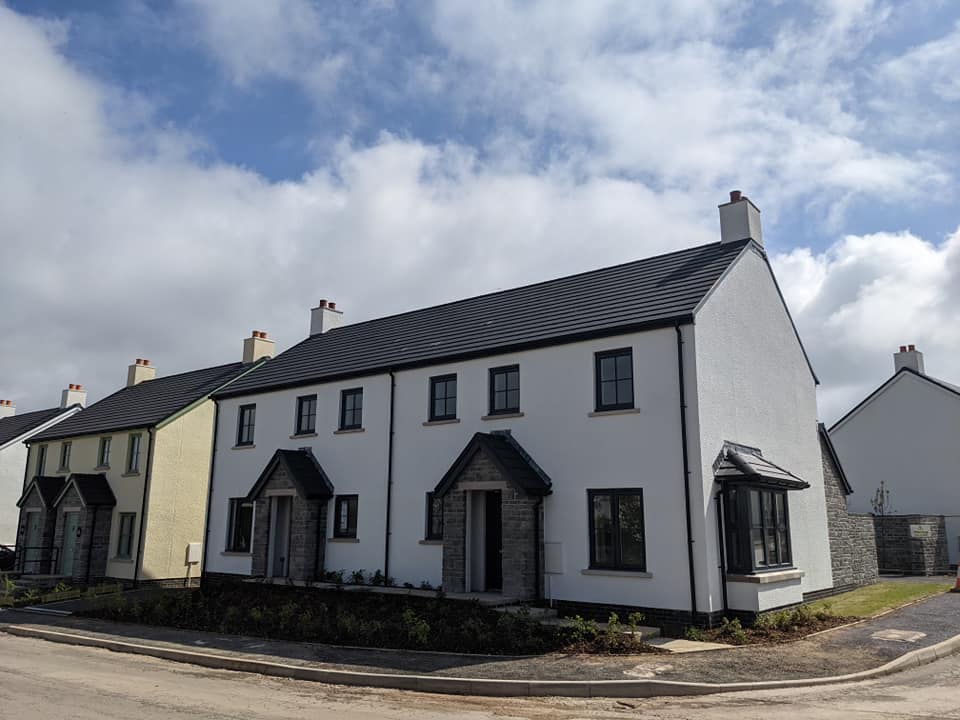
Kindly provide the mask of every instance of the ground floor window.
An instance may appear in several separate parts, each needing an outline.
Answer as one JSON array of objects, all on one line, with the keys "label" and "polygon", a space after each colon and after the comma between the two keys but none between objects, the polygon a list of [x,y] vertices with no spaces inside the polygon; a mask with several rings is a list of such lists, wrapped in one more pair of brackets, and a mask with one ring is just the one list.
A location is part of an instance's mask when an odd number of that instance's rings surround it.
[{"label": "ground floor window", "polygon": [[727,568],[732,571],[748,573],[792,565],[787,495],[785,490],[741,485],[727,487],[725,498],[725,509]]},{"label": "ground floor window", "polygon": [[643,497],[641,489],[613,489],[609,490],[588,490],[590,538],[590,568],[598,568],[646,571],[645,539]]},{"label": "ground floor window", "polygon": [[249,502],[244,498],[233,498],[229,500],[228,531],[226,551],[245,553],[251,551],[251,545],[253,514],[253,503]]},{"label": "ground floor window", "polygon": [[441,540],[443,537],[443,498],[437,495],[433,492],[426,492],[426,526],[425,539],[430,540]]},{"label": "ground floor window", "polygon": [[358,495],[338,495],[335,500],[334,529],[334,538],[357,538],[357,525]]},{"label": "ground floor window", "polygon": [[119,527],[116,557],[120,559],[130,559],[132,556],[132,545],[136,513],[118,513]]}]

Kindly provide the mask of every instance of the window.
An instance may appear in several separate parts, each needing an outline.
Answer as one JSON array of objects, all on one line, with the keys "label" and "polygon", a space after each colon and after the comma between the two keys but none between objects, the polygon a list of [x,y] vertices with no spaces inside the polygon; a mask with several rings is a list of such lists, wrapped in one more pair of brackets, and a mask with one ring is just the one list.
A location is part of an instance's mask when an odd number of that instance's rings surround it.
[{"label": "window", "polygon": [[130,559],[132,555],[132,545],[136,513],[119,513],[118,517],[119,521],[119,526],[116,557],[122,559]]},{"label": "window", "polygon": [[246,553],[251,551],[252,526],[253,522],[253,503],[249,502],[244,498],[233,498],[229,500],[228,533],[226,548],[226,552],[233,552]]},{"label": "window", "polygon": [[490,397],[489,410],[490,415],[514,413],[519,413],[519,366],[515,365],[504,367],[492,368],[489,372],[489,393]]},{"label": "window", "polygon": [[112,439],[111,437],[104,437],[100,439],[98,455],[98,467],[109,467],[109,462]]},{"label": "window", "polygon": [[255,419],[256,405],[241,405],[238,411],[238,419],[237,446],[245,446],[252,445],[254,441]]},{"label": "window", "polygon": [[37,450],[36,465],[36,475],[41,476],[44,474],[47,454],[47,445],[40,445]]},{"label": "window", "polygon": [[614,490],[588,490],[590,538],[590,567],[642,571],[646,571],[644,518],[642,489],[618,489]]},{"label": "window", "polygon": [[139,433],[129,434],[128,443],[127,464],[126,473],[139,473],[140,467],[141,441],[142,436]]},{"label": "window", "polygon": [[443,537],[443,498],[435,495],[435,492],[426,492],[426,522],[425,539],[430,540],[441,540]]},{"label": "window", "polygon": [[596,403],[596,410],[601,411],[623,409],[630,409],[634,408],[633,385],[633,373],[632,350],[628,348],[596,354],[596,379],[595,383]]},{"label": "window", "polygon": [[745,485],[728,486],[725,495],[725,521],[727,560],[728,569],[735,572],[750,573],[778,567],[790,566],[792,561],[786,491]]},{"label": "window", "polygon": [[72,448],[72,443],[68,441],[62,443],[61,447],[60,462],[59,470],[69,470],[70,466],[70,460]]},{"label": "window", "polygon": [[[297,397],[297,409],[295,430],[295,434],[299,435],[304,434],[311,434],[316,432],[316,423],[317,395]],[[251,434],[251,443],[252,441],[252,432]]]},{"label": "window", "polygon": [[455,374],[441,376],[430,378],[430,409],[429,418],[431,421],[456,419],[457,383],[457,378]]},{"label": "window", "polygon": [[335,538],[357,538],[357,519],[358,499],[358,495],[338,495],[335,500],[334,532],[333,533]]},{"label": "window", "polygon": [[362,388],[351,389],[343,390],[341,394],[340,419],[339,429],[343,430],[352,429],[358,429],[362,427],[362,416],[363,394]]}]

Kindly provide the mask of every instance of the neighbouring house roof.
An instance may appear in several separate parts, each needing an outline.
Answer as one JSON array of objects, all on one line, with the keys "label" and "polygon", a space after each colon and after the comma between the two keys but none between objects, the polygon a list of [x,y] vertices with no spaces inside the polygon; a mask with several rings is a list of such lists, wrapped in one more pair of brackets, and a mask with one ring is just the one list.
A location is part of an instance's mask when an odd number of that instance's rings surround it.
[{"label": "neighbouring house roof", "polygon": [[274,454],[247,495],[247,500],[255,501],[278,467],[283,465],[287,470],[291,480],[300,497],[308,500],[317,499],[328,499],[333,496],[334,486],[311,451],[303,450],[287,450],[279,449]]},{"label": "neighbouring house roof", "polygon": [[58,407],[29,412],[0,419],[0,448],[7,443],[20,437],[62,414],[79,406],[74,405],[66,408]]},{"label": "neighbouring house roof", "polygon": [[831,433],[861,409],[885,392],[894,382],[907,374],[923,380],[934,386],[939,388],[953,396],[960,398],[960,387],[953,384],[919,372],[908,367],[902,367],[876,389],[832,425],[829,429]]},{"label": "neighbouring house roof", "polygon": [[750,482],[792,490],[808,489],[810,485],[789,471],[762,457],[760,449],[727,442],[714,464],[714,474],[716,479],[722,483],[741,482]]},{"label": "neighbouring house roof", "polygon": [[823,423],[818,423],[818,432],[825,447],[835,468],[842,485],[845,494],[850,495],[854,493],[853,489],[846,476],[838,455],[827,430]]},{"label": "neighbouring house roof", "polygon": [[251,367],[237,362],[149,380],[120,390],[95,403],[68,419],[34,436],[30,442],[56,439],[136,428],[152,427],[183,408],[213,392]]},{"label": "neighbouring house roof", "polygon": [[529,495],[549,495],[552,491],[552,481],[512,436],[506,432],[481,433],[477,432],[472,438],[437,485],[434,492],[439,496],[445,495],[452,487],[477,453],[484,452],[508,481]]},{"label": "neighbouring house roof", "polygon": [[52,507],[64,486],[66,480],[61,476],[35,476],[27,485],[21,497],[17,502],[17,506],[20,508],[35,487],[45,507]]},{"label": "neighbouring house roof", "polygon": [[53,504],[59,504],[62,499],[68,492],[71,486],[76,488],[78,495],[85,506],[116,506],[116,500],[105,474],[101,473],[93,474],[74,473],[69,476]]},{"label": "neighbouring house roof", "polygon": [[341,327],[309,337],[214,396],[227,397],[344,378],[607,336],[690,321],[697,306],[751,241],[700,246],[593,271]]}]

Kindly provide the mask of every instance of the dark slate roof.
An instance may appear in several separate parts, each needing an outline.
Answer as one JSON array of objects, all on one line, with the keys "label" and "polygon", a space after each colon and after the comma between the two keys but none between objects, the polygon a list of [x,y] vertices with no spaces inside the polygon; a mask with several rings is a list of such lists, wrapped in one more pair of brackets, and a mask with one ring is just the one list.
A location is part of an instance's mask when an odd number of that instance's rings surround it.
[{"label": "dark slate roof", "polygon": [[752,482],[791,490],[808,489],[810,485],[792,473],[764,458],[758,449],[727,442],[714,465],[714,475],[719,482]]},{"label": "dark slate roof", "polygon": [[0,419],[0,447],[12,440],[23,435],[53,419],[62,413],[67,412],[68,408],[55,407],[48,409],[25,413],[6,418]]},{"label": "dark slate roof", "polygon": [[116,506],[116,500],[105,474],[91,474],[73,473],[68,478],[66,483],[58,495],[55,504],[59,504],[71,486],[75,486],[84,506]]},{"label": "dark slate roof", "polygon": [[507,480],[527,494],[543,496],[551,493],[552,481],[508,432],[478,433],[472,438],[437,485],[434,492],[439,496],[443,496],[451,489],[466,467],[477,453],[483,451],[497,467]]},{"label": "dark slate roof", "polygon": [[823,423],[818,423],[818,430],[822,444],[828,455],[834,467],[841,482],[842,487],[846,495],[851,495],[854,491],[846,476],[839,458],[826,427]]},{"label": "dark slate roof", "polygon": [[501,353],[656,327],[691,320],[694,310],[749,241],[705,245],[615,266],[342,327],[306,339],[214,396],[227,397],[279,388]]},{"label": "dark slate roof", "polygon": [[38,490],[41,500],[46,507],[52,507],[63,488],[65,483],[65,478],[61,476],[35,476],[26,487],[21,497],[18,501],[17,506],[21,506],[31,492],[34,487]]},{"label": "dark slate roof", "polygon": [[284,465],[288,471],[292,482],[301,498],[310,500],[315,499],[328,499],[333,496],[334,488],[330,480],[312,452],[304,450],[289,450],[279,449],[275,453],[249,492],[247,499],[254,502],[259,496],[261,491],[279,465]]},{"label": "dark slate roof", "polygon": [[49,440],[136,428],[151,427],[222,386],[250,367],[239,362],[163,377],[159,377],[120,390],[90,406],[68,419],[33,437],[30,441]]}]

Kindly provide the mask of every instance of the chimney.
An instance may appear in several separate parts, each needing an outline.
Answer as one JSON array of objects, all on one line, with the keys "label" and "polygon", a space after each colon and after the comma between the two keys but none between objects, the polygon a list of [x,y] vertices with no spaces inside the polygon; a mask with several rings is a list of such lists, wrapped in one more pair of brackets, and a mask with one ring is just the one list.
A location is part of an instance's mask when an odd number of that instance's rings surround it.
[{"label": "chimney", "polygon": [[761,246],[763,245],[760,219],[760,210],[744,195],[738,190],[730,191],[730,202],[719,205],[721,232],[721,243],[737,242],[746,239],[751,239]]},{"label": "chimney", "polygon": [[264,358],[272,358],[274,355],[274,341],[267,339],[267,333],[262,331],[253,330],[250,337],[244,339],[243,346],[243,356],[242,360],[244,364],[248,364]]},{"label": "chimney", "polygon": [[145,381],[154,379],[156,372],[156,368],[150,365],[150,360],[137,358],[134,364],[128,366],[127,387],[131,387]]},{"label": "chimney", "polygon": [[324,333],[343,324],[342,316],[343,312],[336,309],[336,303],[325,300],[320,300],[317,307],[311,310],[311,317],[310,336]]},{"label": "chimney", "polygon": [[0,400],[0,419],[14,416],[16,412],[16,408],[12,401],[7,399]]},{"label": "chimney", "polygon": [[82,385],[76,384],[69,384],[68,388],[62,391],[60,408],[67,408],[74,405],[84,406],[86,399],[86,391],[83,390]]},{"label": "chimney", "polygon": [[922,352],[917,351],[915,345],[901,345],[898,352],[894,354],[894,358],[895,372],[899,372],[902,368],[907,368],[922,375],[925,374],[923,356]]}]

